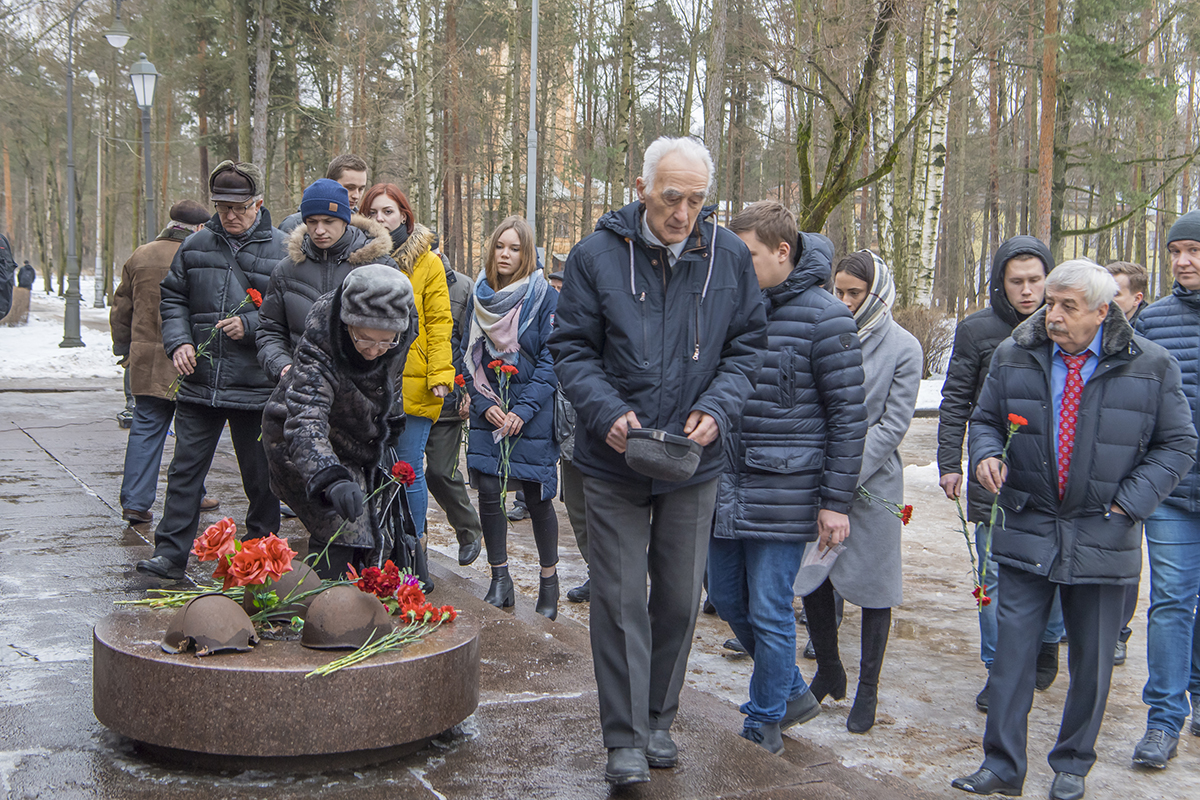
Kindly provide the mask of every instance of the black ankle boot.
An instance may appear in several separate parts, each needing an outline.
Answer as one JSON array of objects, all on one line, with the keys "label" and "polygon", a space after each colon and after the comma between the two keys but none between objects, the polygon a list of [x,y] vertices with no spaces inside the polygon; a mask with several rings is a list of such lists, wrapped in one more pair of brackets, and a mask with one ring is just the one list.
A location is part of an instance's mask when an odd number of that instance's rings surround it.
[{"label": "black ankle boot", "polygon": [[860,682],[858,685],[852,709],[848,717],[846,725],[849,732],[860,734],[865,733],[873,727],[875,720],[877,701],[877,686]]},{"label": "black ankle boot", "polygon": [[536,612],[552,620],[556,620],[559,596],[559,580],[557,572],[549,577],[540,577],[538,601],[535,608]]},{"label": "black ankle boot", "polygon": [[845,699],[847,686],[847,676],[840,660],[818,666],[818,670],[810,684],[810,690],[820,703],[827,695],[836,700]]},{"label": "black ankle boot", "polygon": [[485,602],[499,608],[513,607],[515,603],[513,583],[509,574],[508,565],[491,567],[491,581],[488,591],[484,598]]}]

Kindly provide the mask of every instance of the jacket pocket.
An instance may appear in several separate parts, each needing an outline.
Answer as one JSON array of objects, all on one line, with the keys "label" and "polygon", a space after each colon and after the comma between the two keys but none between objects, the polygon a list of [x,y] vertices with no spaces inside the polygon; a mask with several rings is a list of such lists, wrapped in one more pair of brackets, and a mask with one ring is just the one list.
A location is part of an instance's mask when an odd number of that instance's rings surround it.
[{"label": "jacket pocket", "polygon": [[821,450],[813,448],[799,448],[792,446],[747,446],[745,462],[748,470],[784,474],[790,474],[820,470],[825,456]]},{"label": "jacket pocket", "polygon": [[794,345],[781,347],[778,358],[778,403],[780,407],[787,408],[795,407],[795,366],[796,358]]},{"label": "jacket pocket", "polygon": [[1030,497],[1030,493],[1010,488],[1007,485],[1002,488],[999,496],[1001,507],[1009,511],[1016,512],[1022,511],[1025,507],[1027,502]]}]

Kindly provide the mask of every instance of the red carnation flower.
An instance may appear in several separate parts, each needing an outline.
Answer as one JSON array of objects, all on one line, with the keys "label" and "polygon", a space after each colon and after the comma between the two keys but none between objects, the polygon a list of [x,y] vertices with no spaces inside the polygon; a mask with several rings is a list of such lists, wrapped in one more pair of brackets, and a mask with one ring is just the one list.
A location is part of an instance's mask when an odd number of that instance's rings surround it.
[{"label": "red carnation flower", "polygon": [[403,460],[395,462],[391,470],[391,476],[393,479],[407,487],[412,486],[416,479],[415,472],[412,466]]},{"label": "red carnation flower", "polygon": [[518,374],[519,370],[515,365],[505,365],[500,367],[500,371],[507,374],[514,375]]},{"label": "red carnation flower", "polygon": [[459,388],[465,387],[465,379],[463,375],[459,374],[455,376],[454,382]]},{"label": "red carnation flower", "polygon": [[911,520],[913,512],[913,505],[905,505],[901,512],[900,518],[904,526],[907,525]]},{"label": "red carnation flower", "polygon": [[261,293],[253,288],[247,289],[247,294],[256,308],[260,308],[262,304],[263,300]]},{"label": "red carnation flower", "polygon": [[497,359],[492,361],[488,365],[489,369],[497,370],[503,366],[503,362],[501,360]]},{"label": "red carnation flower", "polygon": [[1025,426],[1029,424],[1027,419],[1014,413],[1010,413],[1008,416],[1008,420],[1010,424],[1018,427]]}]

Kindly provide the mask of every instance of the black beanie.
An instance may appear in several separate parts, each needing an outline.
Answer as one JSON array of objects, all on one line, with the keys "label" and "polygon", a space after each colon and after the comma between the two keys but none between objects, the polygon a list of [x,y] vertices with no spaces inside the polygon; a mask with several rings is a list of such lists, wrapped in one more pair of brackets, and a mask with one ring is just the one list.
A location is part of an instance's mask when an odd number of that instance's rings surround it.
[{"label": "black beanie", "polygon": [[1168,245],[1175,241],[1188,240],[1200,242],[1200,208],[1188,212],[1177,219],[1170,229],[1166,241]]},{"label": "black beanie", "polygon": [[394,267],[377,264],[368,264],[352,270],[344,280],[340,316],[343,323],[360,327],[402,333],[407,331],[410,317],[415,307],[412,285],[404,274]]}]

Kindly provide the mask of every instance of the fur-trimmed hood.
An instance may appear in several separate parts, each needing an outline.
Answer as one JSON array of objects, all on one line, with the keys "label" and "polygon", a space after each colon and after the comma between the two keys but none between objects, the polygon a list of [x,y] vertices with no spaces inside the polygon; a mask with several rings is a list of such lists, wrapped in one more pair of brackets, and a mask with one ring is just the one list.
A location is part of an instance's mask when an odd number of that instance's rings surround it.
[{"label": "fur-trimmed hood", "polygon": [[[1124,314],[1115,302],[1110,302],[1108,312],[1103,324],[1103,333],[1101,345],[1102,355],[1106,357],[1125,350],[1131,346],[1134,333]],[[1024,349],[1033,350],[1050,342],[1045,321],[1047,308],[1043,306],[1013,330],[1012,336],[1016,344]]]},{"label": "fur-trimmed hood", "polygon": [[[430,251],[434,236],[431,230],[419,223],[415,223],[412,231],[404,243],[389,253],[406,275],[411,276],[416,262],[421,256]],[[391,248],[391,238],[388,234],[388,247]]]},{"label": "fur-trimmed hood", "polygon": [[359,214],[353,214],[345,235],[325,251],[319,251],[307,237],[307,228],[302,225],[292,230],[286,241],[287,255],[296,265],[308,259],[319,260],[339,260],[343,258],[352,266],[378,262],[389,254],[391,243],[389,231],[381,223]]}]

